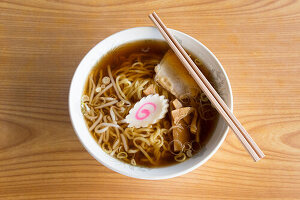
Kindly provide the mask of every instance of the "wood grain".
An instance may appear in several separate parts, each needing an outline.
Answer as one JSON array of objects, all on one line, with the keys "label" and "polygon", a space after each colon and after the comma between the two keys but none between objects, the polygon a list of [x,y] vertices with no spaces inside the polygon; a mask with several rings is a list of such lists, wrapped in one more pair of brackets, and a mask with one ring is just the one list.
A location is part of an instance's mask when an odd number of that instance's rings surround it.
[{"label": "wood grain", "polygon": [[[2,0],[0,7],[0,199],[166,199],[300,199],[300,44],[300,2],[292,0],[280,1],[269,0],[229,1],[216,1],[212,0],[200,1],[193,0],[179,1],[139,1],[135,0],[113,1],[32,0],[24,1],[8,1]],[[257,163],[253,162],[231,131],[220,149],[207,163],[190,173],[176,178],[158,181],[137,180],[120,175],[106,168],[100,164],[87,153],[75,135],[70,122],[67,103],[69,86],[73,74],[78,64],[85,54],[97,43],[111,34],[126,28],[141,26],[153,26],[147,16],[154,9],[169,27],[185,32],[202,42],[219,58],[230,78],[234,96],[234,112],[267,156]]]}]

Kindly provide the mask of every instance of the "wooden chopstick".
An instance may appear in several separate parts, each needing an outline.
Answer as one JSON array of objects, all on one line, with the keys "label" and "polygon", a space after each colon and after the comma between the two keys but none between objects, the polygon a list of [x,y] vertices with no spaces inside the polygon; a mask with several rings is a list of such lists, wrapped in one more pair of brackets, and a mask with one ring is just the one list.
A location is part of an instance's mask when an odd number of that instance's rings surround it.
[{"label": "wooden chopstick", "polygon": [[255,161],[257,161],[264,157],[263,153],[245,129],[233,114],[222,99],[214,89],[199,69],[185,51],[175,38],[170,34],[166,27],[154,11],[153,13],[149,15],[150,18],[157,27],[172,49],[175,53],[199,86],[206,95],[210,101],[232,129],[238,138]]},{"label": "wooden chopstick", "polygon": [[153,16],[164,31],[172,41],[180,52],[188,62],[197,74],[201,80],[216,99],[218,102],[222,107],[226,113],[231,119],[244,137],[255,152],[260,158],[264,157],[263,153],[256,144],[247,132],[233,114],[232,114],[227,106],[214,89],[204,76],[199,69],[177,41],[168,31],[166,27],[160,19],[155,12],[153,12]]}]

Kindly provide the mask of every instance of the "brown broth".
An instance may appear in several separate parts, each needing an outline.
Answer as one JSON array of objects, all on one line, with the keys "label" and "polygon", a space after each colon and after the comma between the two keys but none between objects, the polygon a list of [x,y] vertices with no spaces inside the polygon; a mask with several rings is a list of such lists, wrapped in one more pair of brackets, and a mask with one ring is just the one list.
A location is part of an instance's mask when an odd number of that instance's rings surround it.
[{"label": "brown broth", "polygon": [[[113,70],[114,69],[121,65],[123,58],[127,57],[131,54],[137,52],[141,52],[141,50],[148,50],[149,55],[153,54],[158,55],[162,58],[169,48],[168,44],[164,41],[158,40],[142,40],[128,43],[120,46],[112,50],[102,57],[92,70],[90,73],[97,74],[94,76],[94,80],[99,79],[99,75],[97,75],[100,69],[105,69],[109,64]],[[211,137],[213,132],[216,127],[217,122],[219,117],[217,116],[212,120],[201,120],[201,125],[200,144],[199,148],[203,147]],[[144,162],[139,159],[145,156],[140,152],[135,154],[135,159],[140,161],[136,162],[141,166],[152,167],[159,167],[171,165],[179,163],[174,160],[174,155],[173,157],[171,153],[167,158],[161,159],[160,165],[153,166],[148,162]],[[203,65],[198,57],[200,63],[196,63],[197,65],[205,76],[211,83],[213,82],[212,77],[210,73],[207,69],[204,64]],[[86,81],[83,94],[86,94],[88,90],[88,81]],[[197,57],[191,54],[190,55],[194,61]],[[87,125],[90,126],[92,123],[86,120]],[[162,120],[170,120],[169,116]],[[97,142],[97,137],[93,134],[92,135]],[[106,75],[106,73],[103,74]]]}]

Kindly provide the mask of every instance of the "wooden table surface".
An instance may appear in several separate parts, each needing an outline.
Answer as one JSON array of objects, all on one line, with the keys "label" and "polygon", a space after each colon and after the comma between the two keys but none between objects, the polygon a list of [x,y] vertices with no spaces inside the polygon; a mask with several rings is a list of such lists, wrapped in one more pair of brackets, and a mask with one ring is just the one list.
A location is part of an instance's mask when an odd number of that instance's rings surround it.
[{"label": "wooden table surface", "polygon": [[[300,5],[300,1],[249,1],[199,1],[195,0],[175,1],[145,1],[129,0],[119,1],[109,0],[105,1],[39,0],[14,1],[2,0],[0,4],[0,199],[147,199],[300,199]],[[140,26],[153,26],[147,15],[155,10],[169,27],[187,33],[205,44],[221,61],[231,81],[234,98],[234,112],[267,156],[257,163],[253,162],[233,133],[229,131],[227,138],[216,154],[202,166],[190,173],[173,179],[154,181],[138,180],[121,175],[106,168],[89,155],[79,141],[71,125],[68,110],[68,92],[71,79],[76,68],[83,57],[95,44],[112,34],[124,29]]]}]

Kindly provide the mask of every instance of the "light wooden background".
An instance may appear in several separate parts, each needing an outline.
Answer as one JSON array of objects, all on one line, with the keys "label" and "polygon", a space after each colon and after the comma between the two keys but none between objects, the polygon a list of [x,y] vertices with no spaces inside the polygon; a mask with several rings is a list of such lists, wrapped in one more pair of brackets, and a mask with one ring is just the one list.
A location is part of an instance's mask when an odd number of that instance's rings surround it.
[{"label": "light wooden background", "polygon": [[[146,1],[130,0],[116,1],[112,0],[102,1],[43,0],[9,1],[0,1],[0,199],[123,199],[288,199],[300,199],[300,5],[300,1],[262,1],[258,0],[240,1],[187,0],[183,1]],[[138,180],[120,175],[106,168],[100,164],[87,153],[77,138],[70,123],[68,108],[68,97],[69,85],[73,74],[81,59],[93,46],[106,37],[123,29],[140,26],[153,26],[147,16],[154,9],[168,26],[186,33],[201,41],[219,58],[230,78],[234,96],[234,112],[267,156],[257,163],[253,162],[231,131],[220,149],[207,163],[190,173],[173,179],[157,181]]]}]

